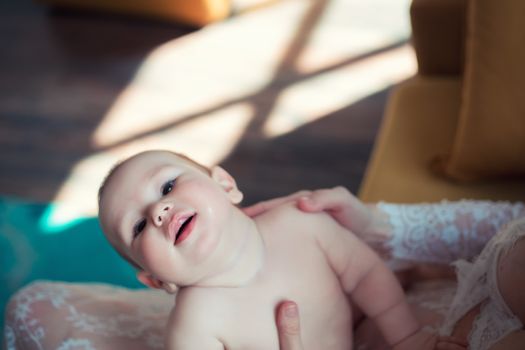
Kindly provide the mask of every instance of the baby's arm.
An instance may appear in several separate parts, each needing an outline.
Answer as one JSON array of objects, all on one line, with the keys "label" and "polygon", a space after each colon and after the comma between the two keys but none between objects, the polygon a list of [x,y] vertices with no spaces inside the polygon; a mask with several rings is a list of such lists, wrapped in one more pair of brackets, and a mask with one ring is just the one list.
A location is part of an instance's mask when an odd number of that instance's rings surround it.
[{"label": "baby's arm", "polygon": [[393,346],[418,331],[420,327],[418,322],[410,310],[401,287],[393,274],[382,261],[377,254],[353,234],[343,228],[327,216],[322,216],[317,224],[323,228],[316,236],[320,245],[333,269],[339,277],[342,287],[352,298],[365,314],[376,322],[378,327],[388,344]]}]

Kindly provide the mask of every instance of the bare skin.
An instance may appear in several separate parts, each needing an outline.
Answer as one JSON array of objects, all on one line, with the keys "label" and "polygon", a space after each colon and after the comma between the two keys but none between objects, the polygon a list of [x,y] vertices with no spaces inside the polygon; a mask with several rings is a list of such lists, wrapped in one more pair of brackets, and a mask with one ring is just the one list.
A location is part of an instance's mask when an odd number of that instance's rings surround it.
[{"label": "bare skin", "polygon": [[419,325],[409,309],[402,290],[392,273],[369,247],[325,213],[303,213],[292,204],[283,204],[252,219],[235,206],[242,197],[232,177],[220,167],[213,167],[208,175],[190,163],[168,152],[147,152],[132,158],[117,169],[107,182],[101,200],[101,223],[108,238],[116,249],[139,266],[138,278],[147,285],[172,291],[180,289],[167,328],[166,349],[278,349],[283,340],[276,331],[276,314],[280,314],[278,306],[285,300],[294,300],[304,317],[300,329],[301,340],[305,349],[352,349],[353,314],[348,299],[352,299],[376,324],[387,343],[397,349],[413,349],[425,339],[418,336]]},{"label": "bare skin", "polygon": [[[309,212],[315,212],[323,210],[331,214],[339,223],[348,228],[352,227],[358,235],[365,236],[370,232],[374,233],[384,229],[384,223],[380,213],[375,212],[373,205],[366,206],[357,200],[352,194],[342,187],[332,189],[312,191],[302,191],[289,196],[266,201],[245,209],[250,215],[257,215],[277,205],[290,201],[295,202],[300,209]],[[525,299],[522,292],[525,287],[525,278],[522,272],[525,267],[525,240],[521,239],[517,244],[499,260],[498,283],[502,297],[513,312],[525,324]],[[450,337],[440,337],[436,340],[435,349],[440,350],[462,350],[467,349],[468,345],[467,339],[475,319],[479,314],[481,305],[477,305],[460,319]],[[522,349],[525,342],[525,330],[518,330],[508,335],[495,344],[490,350],[511,349]],[[409,279],[418,278],[428,274],[440,277],[450,277],[451,271],[447,269],[432,268],[429,272],[427,266],[409,274]],[[301,350],[300,346],[288,348],[290,350]],[[361,217],[356,220],[356,215]]]},{"label": "bare skin", "polygon": [[[387,272],[382,265],[375,265],[378,261],[366,248],[350,235],[341,241],[330,233],[338,231],[324,218],[306,217],[289,206],[276,211],[272,211],[258,218],[257,225],[263,237],[266,253],[264,266],[253,280],[237,288],[188,287],[181,289],[168,327],[174,330],[172,339],[176,349],[180,338],[191,330],[196,333],[195,340],[202,340],[202,334],[213,334],[223,341],[221,345],[228,349],[244,348],[251,344],[250,348],[270,349],[278,347],[273,324],[274,315],[271,311],[281,299],[292,299],[299,305],[303,314],[316,316],[302,320],[301,337],[307,349],[350,349],[352,345],[352,312],[347,300],[347,293],[369,314],[375,316],[379,324],[390,324],[384,335],[393,343],[400,339],[391,338],[398,332],[389,320],[395,313],[401,319],[408,317],[407,322],[412,322],[406,311],[402,293],[395,286],[395,280],[392,275],[387,280],[380,276]],[[379,303],[379,295],[372,294],[370,290],[392,290],[392,299],[388,296]],[[231,315],[219,317],[220,323],[205,324],[203,320],[215,315]],[[350,266],[350,261],[341,255],[343,246],[345,253],[359,261],[359,266]],[[340,282],[344,283],[344,290],[340,290]]]}]

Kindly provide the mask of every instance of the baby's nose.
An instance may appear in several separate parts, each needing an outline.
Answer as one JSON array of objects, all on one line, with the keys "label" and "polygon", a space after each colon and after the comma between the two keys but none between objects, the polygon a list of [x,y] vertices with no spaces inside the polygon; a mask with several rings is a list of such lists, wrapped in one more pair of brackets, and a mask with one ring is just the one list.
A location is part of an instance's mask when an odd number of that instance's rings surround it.
[{"label": "baby's nose", "polygon": [[152,220],[156,226],[160,226],[167,220],[169,220],[168,214],[170,211],[172,207],[172,205],[168,203],[162,203],[162,202],[157,204],[152,212]]}]

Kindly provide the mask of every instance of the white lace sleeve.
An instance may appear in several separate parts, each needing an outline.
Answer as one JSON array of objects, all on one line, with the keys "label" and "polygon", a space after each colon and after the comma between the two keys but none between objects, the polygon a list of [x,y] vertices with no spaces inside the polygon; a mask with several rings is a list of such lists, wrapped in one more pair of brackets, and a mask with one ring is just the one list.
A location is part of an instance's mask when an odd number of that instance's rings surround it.
[{"label": "white lace sleeve", "polygon": [[525,207],[522,203],[463,200],[455,202],[444,201],[433,204],[400,204],[378,203],[377,207],[388,215],[391,228],[391,237],[385,244],[390,257],[395,260],[448,264],[460,258],[470,259],[479,254],[487,242],[497,233],[501,226],[514,219],[525,216]]}]

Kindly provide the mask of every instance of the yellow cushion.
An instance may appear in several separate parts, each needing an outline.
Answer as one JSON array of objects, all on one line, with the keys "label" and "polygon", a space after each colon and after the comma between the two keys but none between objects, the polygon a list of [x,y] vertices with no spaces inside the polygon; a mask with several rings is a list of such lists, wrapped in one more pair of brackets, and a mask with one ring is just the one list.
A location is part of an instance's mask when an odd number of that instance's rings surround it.
[{"label": "yellow cushion", "polygon": [[444,167],[445,173],[458,180],[468,180],[509,176],[525,176],[525,0],[471,0],[469,4],[467,41],[463,99],[457,131],[450,156]]},{"label": "yellow cushion", "polygon": [[464,53],[466,5],[467,0],[411,0],[410,13],[412,32],[412,42],[416,55],[418,67],[418,73],[424,75],[458,75],[463,73]]},{"label": "yellow cushion", "polygon": [[177,21],[195,26],[203,26],[225,18],[230,14],[231,0],[35,0],[39,2],[51,5],[91,9],[132,14]]},{"label": "yellow cushion", "polygon": [[364,179],[358,195],[363,201],[372,202],[383,200],[393,202],[412,203],[445,199],[455,200],[464,198],[487,199],[525,200],[525,181],[504,181],[485,183],[475,183],[459,184],[439,175],[431,169],[431,164],[437,155],[448,153],[454,137],[460,106],[461,84],[458,79],[416,78],[400,85],[391,94],[384,117]]}]

